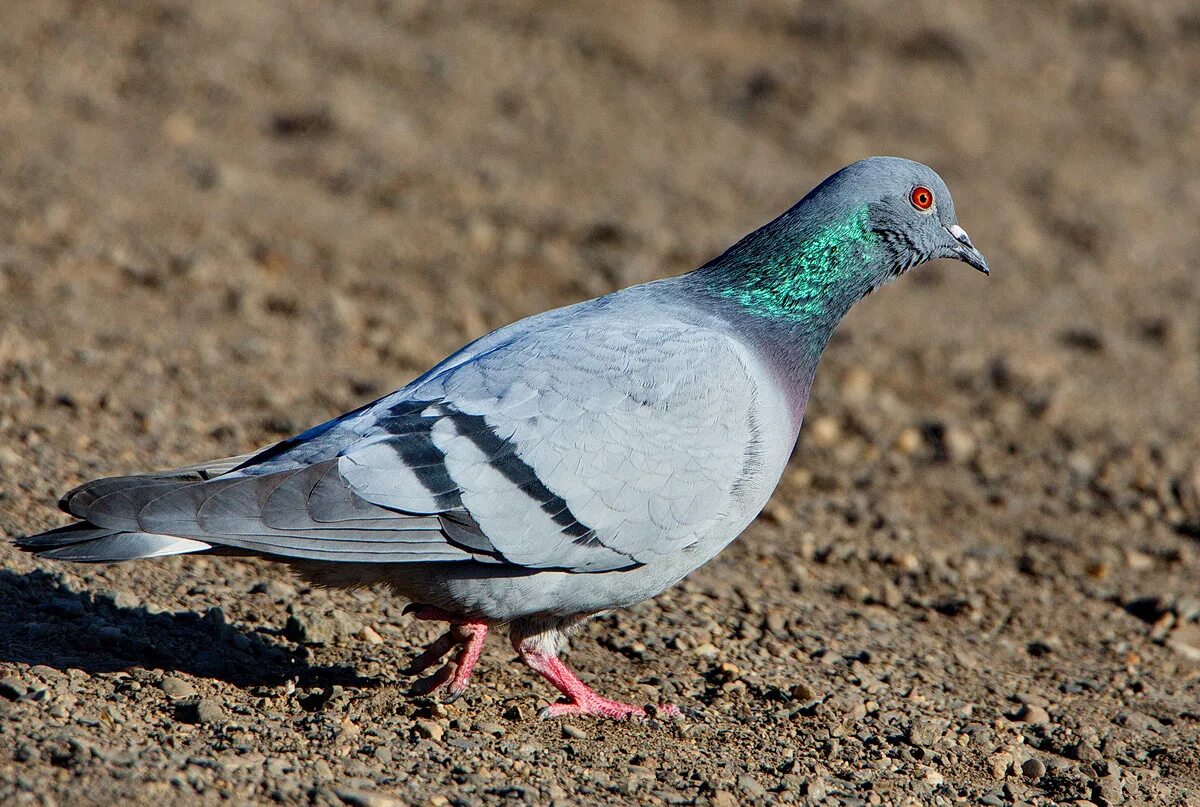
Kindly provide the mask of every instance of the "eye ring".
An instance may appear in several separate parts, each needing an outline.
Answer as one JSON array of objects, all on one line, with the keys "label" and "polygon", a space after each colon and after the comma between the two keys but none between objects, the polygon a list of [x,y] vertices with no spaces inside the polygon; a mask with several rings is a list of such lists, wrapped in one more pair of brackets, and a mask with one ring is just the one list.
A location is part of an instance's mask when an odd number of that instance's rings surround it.
[{"label": "eye ring", "polygon": [[924,186],[919,185],[914,187],[910,194],[910,202],[918,211],[925,212],[929,211],[932,207],[934,203],[934,194],[930,189]]}]

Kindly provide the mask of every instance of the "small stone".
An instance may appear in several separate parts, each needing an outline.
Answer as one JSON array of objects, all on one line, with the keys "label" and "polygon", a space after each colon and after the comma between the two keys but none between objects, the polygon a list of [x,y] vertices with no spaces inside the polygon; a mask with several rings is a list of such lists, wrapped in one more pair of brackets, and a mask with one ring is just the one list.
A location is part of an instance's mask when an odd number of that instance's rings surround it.
[{"label": "small stone", "polygon": [[725,790],[717,790],[713,795],[710,802],[713,807],[739,807],[740,802],[736,796],[730,792]]},{"label": "small stone", "polygon": [[788,482],[794,487],[799,490],[803,490],[811,487],[813,480],[813,475],[810,470],[798,467],[790,470],[787,475]]},{"label": "small stone", "polygon": [[766,788],[753,777],[749,774],[743,774],[738,777],[737,782],[739,789],[748,796],[758,798],[766,795]]},{"label": "small stone", "polygon": [[183,722],[201,724],[218,724],[225,721],[225,713],[223,708],[217,700],[210,698],[203,698],[196,701],[182,703],[177,706],[177,718]]},{"label": "small stone", "polygon": [[913,745],[923,747],[931,747],[940,740],[944,732],[943,726],[936,721],[923,718],[915,719],[909,729],[909,740]]},{"label": "small stone", "polygon": [[1006,752],[999,752],[992,755],[988,758],[988,762],[993,778],[1002,779],[1006,776],[1010,767],[1013,763],[1012,755]]},{"label": "small stone", "polygon": [[28,690],[26,686],[20,679],[13,676],[8,676],[0,680],[0,695],[9,700],[17,700],[24,696]]},{"label": "small stone", "polygon": [[898,453],[908,456],[914,455],[921,449],[923,442],[921,434],[919,430],[913,427],[907,427],[900,432],[893,446]]},{"label": "small stone", "polygon": [[264,595],[269,599],[275,602],[288,602],[294,599],[297,593],[295,588],[279,580],[269,580],[257,583],[251,590],[251,593]]},{"label": "small stone", "polygon": [[444,728],[437,722],[430,720],[423,719],[417,721],[415,730],[420,737],[436,741],[441,741],[444,735]]},{"label": "small stone", "polygon": [[808,684],[802,682],[791,686],[790,695],[792,701],[803,703],[811,702],[819,697],[818,693]]},{"label": "small stone", "polygon": [[706,642],[694,648],[692,652],[697,655],[704,657],[715,657],[719,652],[718,648],[710,642]]},{"label": "small stone", "polygon": [[223,708],[219,702],[211,698],[203,698],[196,705],[196,716],[199,722],[203,724],[216,724],[224,721],[225,717],[225,713]]},{"label": "small stone", "polygon": [[477,724],[477,729],[482,733],[500,737],[506,733],[506,730],[504,726],[500,724],[491,722]]},{"label": "small stone", "polygon": [[583,740],[589,739],[586,732],[576,726],[569,724],[564,724],[562,727],[562,733],[564,737],[568,739]]},{"label": "small stone", "polygon": [[787,632],[787,616],[782,610],[776,609],[771,609],[766,612],[764,620],[764,627],[770,632],[778,636],[784,636]]},{"label": "small stone", "polygon": [[188,682],[180,678],[173,676],[165,676],[160,683],[159,687],[167,697],[173,700],[181,700],[195,697],[197,693],[196,689]]},{"label": "small stone", "polygon": [[132,609],[139,608],[142,604],[142,600],[136,595],[130,592],[124,591],[116,593],[113,599],[114,605],[119,608],[126,609]]},{"label": "small stone", "polygon": [[1025,704],[1014,714],[1014,719],[1019,722],[1035,725],[1040,725],[1050,722],[1050,717],[1046,709],[1039,705],[1033,704]]},{"label": "small stone", "polygon": [[1080,742],[1069,745],[1064,750],[1065,755],[1069,758],[1083,762],[1101,762],[1102,756],[1098,750],[1089,742],[1085,740],[1081,740]]},{"label": "small stone", "polygon": [[924,766],[923,771],[923,781],[933,787],[941,786],[945,781],[943,774],[934,768],[929,766]]},{"label": "small stone", "polygon": [[974,437],[968,432],[959,428],[951,427],[946,429],[943,439],[947,454],[950,460],[957,463],[965,463],[970,461],[975,455],[977,447]]},{"label": "small stone", "polygon": [[340,789],[335,791],[338,798],[349,807],[403,807],[401,801],[392,797],[381,794],[356,790]]},{"label": "small stone", "polygon": [[841,436],[841,428],[836,418],[825,416],[816,420],[810,428],[809,434],[814,444],[821,447],[829,447],[838,442]]},{"label": "small stone", "polygon": [[1039,780],[1046,772],[1046,766],[1041,760],[1031,757],[1024,762],[1021,766],[1022,775],[1028,780],[1033,781]]},{"label": "small stone", "polygon": [[338,608],[324,613],[312,608],[301,608],[289,617],[285,630],[287,637],[293,641],[303,644],[332,644],[342,639],[353,636],[361,632],[362,628],[353,618]]},{"label": "small stone", "polygon": [[359,631],[358,638],[368,644],[377,645],[382,644],[384,640],[379,633],[369,626],[365,626]]},{"label": "small stone", "polygon": [[1133,731],[1160,734],[1165,733],[1164,725],[1157,719],[1144,713],[1134,710],[1127,710],[1118,713],[1116,719],[1117,723]]},{"label": "small stone", "polygon": [[860,366],[854,365],[847,369],[842,378],[842,387],[841,391],[843,399],[849,402],[863,402],[870,396],[872,385],[872,378],[870,373]]},{"label": "small stone", "polygon": [[1137,550],[1129,548],[1125,548],[1124,555],[1126,566],[1133,571],[1145,571],[1154,567],[1154,559],[1150,556]]}]

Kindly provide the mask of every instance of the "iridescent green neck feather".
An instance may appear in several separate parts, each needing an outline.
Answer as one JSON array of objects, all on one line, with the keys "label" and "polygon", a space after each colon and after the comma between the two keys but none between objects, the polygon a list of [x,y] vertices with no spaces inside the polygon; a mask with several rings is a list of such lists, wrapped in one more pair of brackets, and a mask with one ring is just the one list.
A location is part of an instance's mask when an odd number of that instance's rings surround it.
[{"label": "iridescent green neck feather", "polygon": [[718,296],[738,303],[751,315],[780,322],[803,324],[836,323],[854,303],[870,289],[871,278],[868,269],[879,237],[869,227],[869,209],[865,205],[830,224],[797,233],[782,220],[747,237],[714,263],[709,289]]}]

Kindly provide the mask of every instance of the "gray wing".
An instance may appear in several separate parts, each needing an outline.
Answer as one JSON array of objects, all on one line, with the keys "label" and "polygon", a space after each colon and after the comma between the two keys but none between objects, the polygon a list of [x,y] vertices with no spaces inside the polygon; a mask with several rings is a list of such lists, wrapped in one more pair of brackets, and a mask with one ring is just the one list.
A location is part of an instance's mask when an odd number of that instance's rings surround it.
[{"label": "gray wing", "polygon": [[608,322],[551,328],[479,356],[409,390],[409,399],[375,409],[368,433],[337,460],[341,476],[356,495],[374,504],[404,512],[449,514],[456,522],[447,531],[450,540],[524,567],[599,572],[641,565],[686,549],[740,506],[739,490],[754,467],[759,438],[754,425],[756,384],[745,349],[726,335],[684,324]]},{"label": "gray wing", "polygon": [[253,456],[144,477],[99,480],[64,496],[63,507],[95,528],[72,527],[30,543],[29,548],[64,547],[55,551],[100,554],[101,547],[69,549],[83,538],[112,544],[114,553],[128,553],[124,544],[179,548],[164,538],[172,535],[219,547],[303,559],[355,562],[483,561],[531,568],[594,572],[634,567],[685,550],[741,506],[738,493],[753,470],[759,438],[754,425],[756,382],[746,350],[727,335],[680,323],[652,325],[608,319],[528,331],[432,373],[403,390]]}]

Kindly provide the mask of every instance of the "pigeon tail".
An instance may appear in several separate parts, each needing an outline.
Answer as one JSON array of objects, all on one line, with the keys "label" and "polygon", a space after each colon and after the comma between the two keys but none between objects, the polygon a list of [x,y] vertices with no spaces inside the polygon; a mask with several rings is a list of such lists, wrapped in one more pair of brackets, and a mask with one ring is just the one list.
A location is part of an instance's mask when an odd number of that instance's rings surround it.
[{"label": "pigeon tail", "polygon": [[198,540],[160,534],[102,528],[86,522],[79,522],[39,534],[16,539],[15,545],[42,558],[81,562],[112,562],[198,552],[212,549],[212,545]]}]

